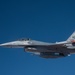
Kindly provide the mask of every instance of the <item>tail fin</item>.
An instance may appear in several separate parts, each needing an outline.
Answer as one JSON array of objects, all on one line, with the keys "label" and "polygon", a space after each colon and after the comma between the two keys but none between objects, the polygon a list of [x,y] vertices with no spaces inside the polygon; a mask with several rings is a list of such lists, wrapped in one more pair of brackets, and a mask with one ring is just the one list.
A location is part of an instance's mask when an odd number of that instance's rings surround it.
[{"label": "tail fin", "polygon": [[73,34],[66,40],[69,42],[75,42],[75,32],[73,32]]}]

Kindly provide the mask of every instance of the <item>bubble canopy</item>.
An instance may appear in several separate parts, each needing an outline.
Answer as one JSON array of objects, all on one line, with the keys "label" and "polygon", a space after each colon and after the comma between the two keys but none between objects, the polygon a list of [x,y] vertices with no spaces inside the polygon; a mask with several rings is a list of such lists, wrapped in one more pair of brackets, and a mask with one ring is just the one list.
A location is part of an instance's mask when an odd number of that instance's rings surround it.
[{"label": "bubble canopy", "polygon": [[28,41],[32,39],[29,38],[22,38],[17,41]]}]

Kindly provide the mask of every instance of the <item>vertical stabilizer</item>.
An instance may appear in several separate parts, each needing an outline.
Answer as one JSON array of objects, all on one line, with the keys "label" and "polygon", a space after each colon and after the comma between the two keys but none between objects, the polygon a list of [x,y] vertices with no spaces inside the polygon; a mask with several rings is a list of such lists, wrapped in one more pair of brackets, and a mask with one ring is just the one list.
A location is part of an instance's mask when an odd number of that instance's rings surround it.
[{"label": "vertical stabilizer", "polygon": [[69,42],[75,42],[75,32],[73,32],[71,36],[66,40]]}]

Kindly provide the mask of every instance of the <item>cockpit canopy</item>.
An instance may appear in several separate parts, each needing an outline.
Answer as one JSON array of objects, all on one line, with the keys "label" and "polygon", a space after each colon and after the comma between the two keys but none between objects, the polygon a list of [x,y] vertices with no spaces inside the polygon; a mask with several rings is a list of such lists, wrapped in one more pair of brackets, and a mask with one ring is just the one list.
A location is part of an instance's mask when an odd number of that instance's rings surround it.
[{"label": "cockpit canopy", "polygon": [[23,39],[19,39],[19,41],[28,41],[32,39],[29,38],[21,38]]}]

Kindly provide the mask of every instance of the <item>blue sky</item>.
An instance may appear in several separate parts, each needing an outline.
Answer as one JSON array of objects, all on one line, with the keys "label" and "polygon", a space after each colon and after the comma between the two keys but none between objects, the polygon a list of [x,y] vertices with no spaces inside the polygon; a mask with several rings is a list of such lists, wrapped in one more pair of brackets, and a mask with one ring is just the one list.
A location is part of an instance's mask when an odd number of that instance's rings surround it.
[{"label": "blue sky", "polygon": [[[1,1],[0,2],[0,43],[8,42],[10,41],[17,40],[17,39],[25,37],[25,38],[29,38],[42,41],[49,42],[53,42],[66,40],[75,30],[75,1],[73,0],[51,0],[31,0],[3,0]],[[73,55],[69,57],[57,59],[45,59],[35,56],[33,56],[29,53],[24,52],[23,49],[18,49],[4,48],[0,48],[0,75],[74,75],[75,73],[75,55]]]}]

